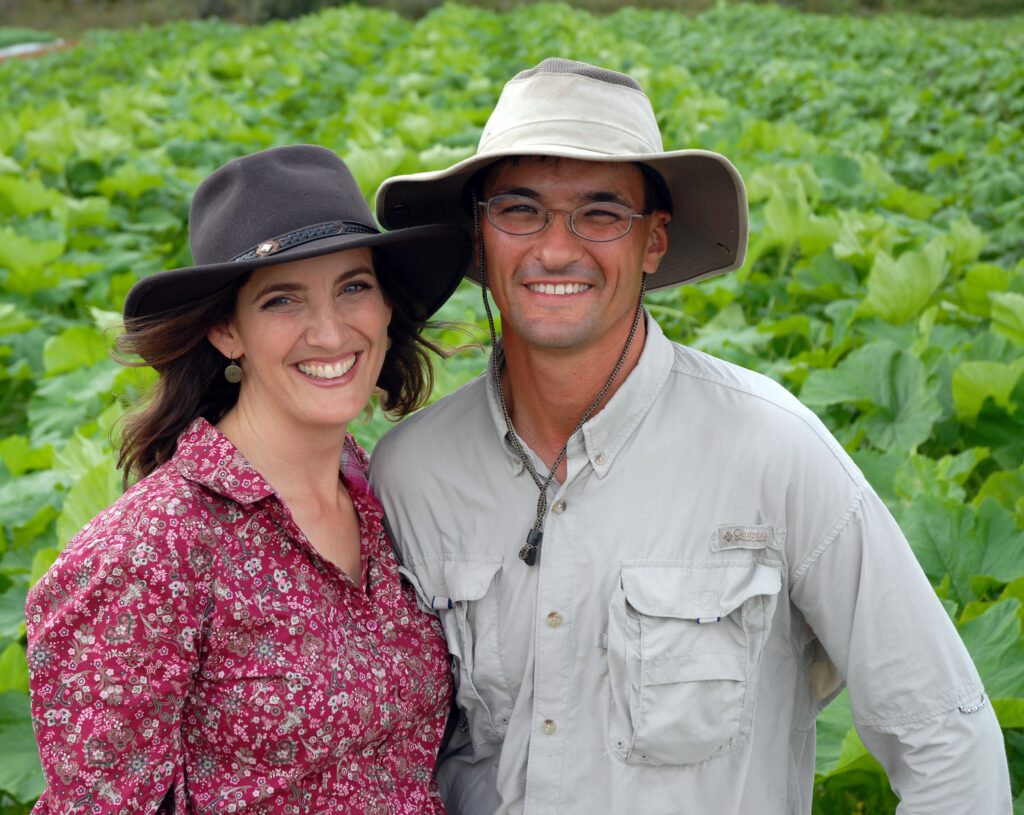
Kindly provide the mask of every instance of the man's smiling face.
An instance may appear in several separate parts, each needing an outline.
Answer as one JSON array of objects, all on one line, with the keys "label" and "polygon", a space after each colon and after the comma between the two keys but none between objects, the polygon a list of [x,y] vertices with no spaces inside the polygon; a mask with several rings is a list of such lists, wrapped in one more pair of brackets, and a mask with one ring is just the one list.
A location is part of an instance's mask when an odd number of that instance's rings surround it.
[{"label": "man's smiling face", "polygon": [[[615,240],[603,242],[588,241],[571,232],[566,213],[558,212],[546,228],[532,235],[509,235],[497,229],[483,216],[480,221],[486,254],[488,284],[501,315],[505,341],[519,341],[532,348],[569,351],[607,348],[616,355],[627,335],[634,316],[642,273],[654,272],[668,245],[664,226],[669,214],[657,212],[635,221],[627,235]],[[568,211],[595,201],[607,201],[625,205],[639,214],[644,210],[645,191],[642,173],[634,164],[529,157],[502,163],[485,182],[484,199],[503,194],[525,195],[547,208]]]}]

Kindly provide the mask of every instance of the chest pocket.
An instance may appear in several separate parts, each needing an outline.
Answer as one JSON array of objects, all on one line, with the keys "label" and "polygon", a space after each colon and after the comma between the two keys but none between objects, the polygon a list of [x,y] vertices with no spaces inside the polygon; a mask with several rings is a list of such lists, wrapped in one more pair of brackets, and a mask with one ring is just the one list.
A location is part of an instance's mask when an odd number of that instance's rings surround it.
[{"label": "chest pocket", "polygon": [[609,749],[627,764],[641,765],[679,765],[701,762],[727,750],[751,728],[760,657],[781,588],[781,568],[739,555],[735,561],[624,564],[609,608],[608,652],[610,692]]},{"label": "chest pocket", "polygon": [[439,614],[450,653],[453,658],[457,686],[456,699],[465,715],[473,742],[477,744],[499,741],[504,738],[512,708],[512,697],[501,659],[498,628],[501,558],[472,560],[454,559],[410,563],[421,601]]}]

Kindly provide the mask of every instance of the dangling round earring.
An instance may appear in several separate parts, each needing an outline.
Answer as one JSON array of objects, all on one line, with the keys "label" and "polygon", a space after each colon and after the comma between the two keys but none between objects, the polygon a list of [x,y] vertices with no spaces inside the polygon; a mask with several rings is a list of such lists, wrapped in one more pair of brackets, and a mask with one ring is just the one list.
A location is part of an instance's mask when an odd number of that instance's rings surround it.
[{"label": "dangling round earring", "polygon": [[229,383],[237,384],[243,379],[243,372],[236,359],[231,359],[224,371],[224,377]]}]

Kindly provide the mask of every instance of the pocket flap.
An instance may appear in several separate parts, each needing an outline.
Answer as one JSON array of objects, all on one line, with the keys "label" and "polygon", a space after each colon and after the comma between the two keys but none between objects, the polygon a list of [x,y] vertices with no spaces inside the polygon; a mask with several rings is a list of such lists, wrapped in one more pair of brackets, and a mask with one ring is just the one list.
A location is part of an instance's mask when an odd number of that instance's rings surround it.
[{"label": "pocket flap", "polygon": [[502,564],[502,558],[468,560],[462,559],[451,559],[440,561],[428,561],[411,563],[410,567],[416,574],[425,599],[434,609],[450,608],[456,602],[478,600],[484,596]]},{"label": "pocket flap", "polygon": [[684,566],[663,565],[623,566],[621,577],[623,590],[628,603],[640,613],[651,616],[703,621],[711,624],[734,611],[744,602],[754,596],[777,594],[781,588],[780,568],[755,562],[730,564],[688,564]]},{"label": "pocket flap", "polygon": [[649,685],[671,684],[681,682],[716,680],[744,681],[746,677],[742,655],[735,653],[713,653],[694,653],[685,657],[654,660],[645,665],[644,682]]}]

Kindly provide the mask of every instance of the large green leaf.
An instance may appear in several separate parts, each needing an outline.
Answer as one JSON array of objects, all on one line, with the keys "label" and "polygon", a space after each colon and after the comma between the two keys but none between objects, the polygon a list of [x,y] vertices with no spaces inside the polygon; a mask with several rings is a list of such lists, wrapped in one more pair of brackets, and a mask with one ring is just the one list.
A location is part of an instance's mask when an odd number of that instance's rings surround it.
[{"label": "large green leaf", "polygon": [[1013,516],[994,499],[985,499],[977,508],[934,495],[924,494],[917,496],[910,502],[901,519],[901,525],[922,567],[932,582],[937,583],[948,575],[951,580],[948,597],[962,604],[977,598],[972,582],[981,575],[1005,583],[1024,576],[1024,530],[1017,526]]},{"label": "large green leaf", "polygon": [[4,482],[0,482],[0,523],[12,529],[25,524],[39,513],[40,509],[61,503],[65,479],[52,470],[47,469],[28,473]]},{"label": "large green leaf", "polygon": [[4,757],[0,764],[0,788],[19,801],[30,801],[39,796],[45,788],[45,781],[37,752],[31,719],[28,694],[17,691],[0,692],[0,742],[4,747]]},{"label": "large green leaf", "polygon": [[[6,267],[13,271],[28,274],[36,271],[46,264],[60,257],[65,251],[66,241],[58,239],[41,240],[22,235],[12,227],[0,225],[0,267]],[[23,293],[29,293],[33,290],[18,289]]]},{"label": "large green leaf", "polygon": [[922,363],[917,357],[887,341],[878,341],[861,347],[852,352],[833,369],[813,371],[807,378],[800,393],[802,401],[812,407],[823,407],[836,404],[849,403],[859,406],[863,412],[862,425],[873,444],[883,450],[911,450],[927,439],[934,424],[942,415],[942,406],[938,399],[938,383],[929,380]]},{"label": "large green leaf", "polygon": [[47,187],[42,183],[35,179],[0,175],[0,212],[22,216],[51,209],[63,204],[63,196],[58,192]]},{"label": "large green leaf", "polygon": [[816,775],[829,775],[838,767],[843,751],[843,746],[847,736],[854,727],[847,693],[845,690],[832,700],[818,716],[816,722],[816,751],[815,755]]},{"label": "large green leaf", "polygon": [[121,494],[121,484],[119,475],[111,455],[105,460],[89,469],[85,474],[77,478],[68,491],[63,503],[60,515],[57,520],[57,532],[58,540],[62,546],[93,517],[116,500]]},{"label": "large green leaf", "polygon": [[17,642],[12,642],[0,654],[0,693],[10,690],[16,690],[24,692],[29,692],[29,674],[25,649]]},{"label": "large green leaf", "polygon": [[995,603],[984,613],[962,624],[959,628],[959,632],[972,656],[989,695],[1004,727],[1024,727],[1024,635],[1022,635],[1020,614],[1021,602],[1012,598]]},{"label": "large green leaf", "polygon": [[946,244],[935,239],[923,249],[906,251],[895,259],[885,252],[880,252],[876,255],[867,283],[867,293],[862,306],[864,313],[878,316],[891,323],[902,324],[919,315],[946,276]]},{"label": "large green leaf", "polygon": [[951,384],[953,401],[958,418],[972,420],[976,418],[981,411],[986,399],[992,399],[995,404],[1006,409],[1011,413],[1016,409],[1011,397],[1024,372],[1024,357],[1012,363],[980,360],[968,360],[960,363],[954,371]]},{"label": "large green leaf", "polygon": [[992,319],[995,330],[1008,336],[1019,346],[1024,346],[1024,294],[1013,292],[1000,292],[990,294]]},{"label": "large green leaf", "polygon": [[45,469],[52,466],[54,455],[53,447],[48,445],[38,448],[33,448],[29,440],[23,436],[13,435],[0,440],[0,459],[11,475],[19,476],[31,470]]},{"label": "large green leaf", "polygon": [[44,380],[39,385],[29,404],[28,411],[33,444],[37,445],[67,437],[84,423],[96,417],[110,400],[112,385],[119,372],[118,366],[111,361],[105,360],[89,368],[79,369]]},{"label": "large green leaf", "polygon": [[[24,613],[27,593],[24,587],[19,585],[13,585],[0,594],[0,640],[19,639],[24,633]],[[4,564],[6,568],[6,557]]]},{"label": "large green leaf", "polygon": [[1007,290],[1010,284],[1011,276],[1010,272],[998,265],[991,263],[978,263],[969,267],[962,280],[957,283],[956,289],[964,306],[970,313],[986,317],[991,314],[991,302],[990,298],[993,293]]},{"label": "large green leaf", "polygon": [[37,325],[36,321],[26,316],[12,303],[4,303],[0,305],[0,335],[19,333],[29,330]]},{"label": "large green leaf", "polygon": [[47,340],[43,352],[44,363],[47,375],[59,374],[86,368],[108,357],[111,349],[111,340],[101,332],[89,326],[73,326]]}]

